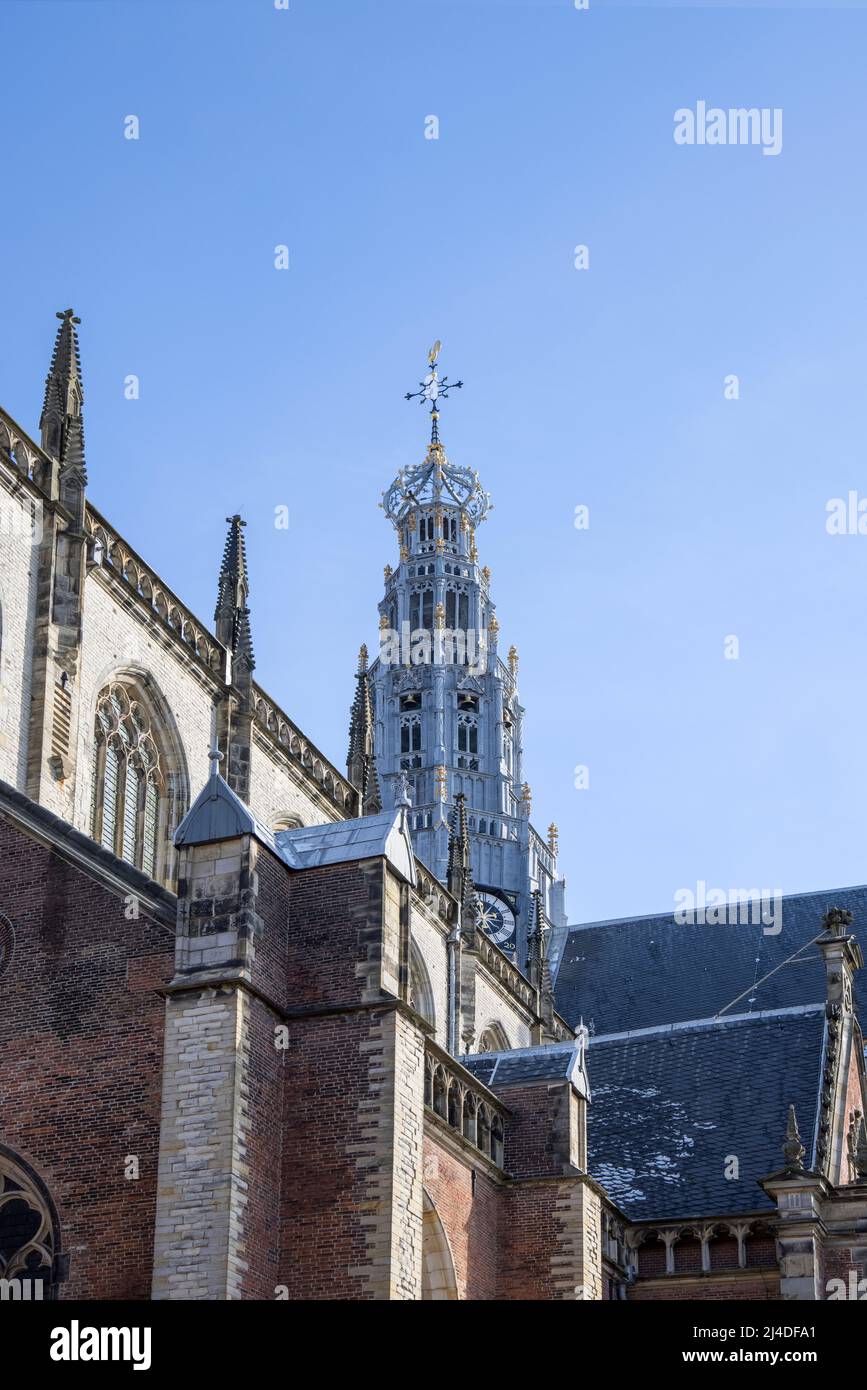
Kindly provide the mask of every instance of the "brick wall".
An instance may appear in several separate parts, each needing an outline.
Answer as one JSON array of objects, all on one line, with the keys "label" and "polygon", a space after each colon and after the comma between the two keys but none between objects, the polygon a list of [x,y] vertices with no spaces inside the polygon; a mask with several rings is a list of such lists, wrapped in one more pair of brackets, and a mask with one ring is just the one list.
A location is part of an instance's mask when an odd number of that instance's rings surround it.
[{"label": "brick wall", "polygon": [[503,1204],[503,1182],[482,1159],[455,1151],[455,1142],[442,1139],[430,1121],[426,1128],[424,1147],[424,1186],[445,1231],[454,1265],[459,1299],[492,1300],[497,1297],[497,1286],[501,1212]]},{"label": "brick wall", "polygon": [[[0,905],[14,925],[15,945],[11,961],[0,977],[0,1073],[3,1104],[0,1119],[0,1141],[31,1164],[48,1187],[59,1211],[62,1249],[70,1255],[69,1281],[61,1287],[61,1298],[142,1299],[149,1297],[155,1208],[164,1006],[155,989],[171,975],[173,938],[167,928],[141,914],[137,920],[126,918],[123,898],[6,821],[0,819]],[[138,1158],[139,1179],[124,1178],[127,1156]]]},{"label": "brick wall", "polygon": [[317,1016],[292,1025],[285,1063],[287,1080],[283,1126],[283,1209],[280,1280],[292,1299],[416,1299],[421,1293],[422,1207],[423,1037],[409,1020],[393,1007]]}]

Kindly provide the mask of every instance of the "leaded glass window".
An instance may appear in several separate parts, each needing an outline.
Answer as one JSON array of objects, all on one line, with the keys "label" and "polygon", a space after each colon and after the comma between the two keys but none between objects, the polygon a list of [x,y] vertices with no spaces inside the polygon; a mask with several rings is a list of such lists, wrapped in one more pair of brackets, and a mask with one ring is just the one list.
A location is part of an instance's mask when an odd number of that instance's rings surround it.
[{"label": "leaded glass window", "polygon": [[108,686],[98,697],[95,724],[95,748],[92,779],[92,836],[106,848],[153,877],[157,868],[158,831],[163,783],[158,746],[147,710],[137,698],[134,688],[119,683]]}]

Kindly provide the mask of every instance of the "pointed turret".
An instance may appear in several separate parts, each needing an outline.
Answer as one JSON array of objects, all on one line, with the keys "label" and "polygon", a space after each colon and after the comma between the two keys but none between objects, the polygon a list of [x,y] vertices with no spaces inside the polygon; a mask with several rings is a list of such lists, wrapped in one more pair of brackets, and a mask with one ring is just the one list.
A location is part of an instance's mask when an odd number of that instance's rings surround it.
[{"label": "pointed turret", "polygon": [[462,930],[473,936],[478,919],[478,905],[471,865],[471,849],[465,797],[460,791],[456,795],[450,826],[448,853],[447,886],[460,905]]},{"label": "pointed turret", "polygon": [[68,465],[80,470],[84,483],[84,447],[82,423],[83,391],[81,377],[79,348],[76,328],[80,321],[70,309],[56,313],[60,323],[56,338],[49,372],[47,376],[43,406],[40,421],[41,442],[43,450],[64,464],[65,457]]},{"label": "pointed turret", "polygon": [[225,545],[218,586],[218,596],[215,612],[216,634],[219,640],[230,649],[234,657],[239,656],[243,642],[245,658],[251,671],[254,665],[247,604],[249,585],[243,529],[246,523],[239,514],[226,518],[230,528]]},{"label": "pointed turret", "polygon": [[[88,537],[86,531],[86,471],[82,412],[83,394],[76,327],[80,321],[70,308],[57,314],[60,323],[55,340],[40,419],[41,445],[53,463],[39,475],[52,504],[44,511],[39,564],[40,582],[32,672],[27,793],[36,802],[51,805],[71,819],[77,755],[69,731],[78,728],[78,675],[81,651]],[[44,783],[46,776],[61,786],[47,794]]]},{"label": "pointed turret", "polygon": [[555,1020],[555,1000],[549,960],[549,928],[545,918],[541,891],[537,889],[533,893],[533,915],[528,940],[527,976],[536,991],[539,1023],[535,1041],[543,1043],[557,1040],[558,1035]]},{"label": "pointed turret", "polygon": [[538,889],[533,892],[533,917],[528,939],[527,975],[531,983],[538,989],[548,992],[552,989],[547,947],[547,929],[544,916],[541,893]]},{"label": "pointed turret", "polygon": [[380,813],[382,805],[374,756],[374,733],[372,705],[368,667],[368,651],[366,645],[362,645],[359,652],[356,691],[351,711],[347,765],[348,778],[359,792],[361,811],[363,815]]},{"label": "pointed turret", "polygon": [[255,662],[250,625],[250,616],[249,609],[245,607],[238,612],[235,633],[233,671],[237,674],[241,669],[252,672],[255,667]]},{"label": "pointed turret", "polygon": [[800,1173],[804,1172],[804,1163],[805,1149],[800,1136],[794,1104],[790,1105],[788,1115],[786,1137],[783,1147],[783,1152],[785,1160],[785,1172],[789,1174]]},{"label": "pointed turret", "polygon": [[249,801],[252,754],[253,694],[252,678],[255,662],[248,605],[249,586],[243,529],[246,524],[239,514],[226,518],[229,526],[219,578],[215,622],[217,637],[230,652],[231,690],[219,703],[217,718],[217,742],[227,753],[226,782],[244,803]]}]

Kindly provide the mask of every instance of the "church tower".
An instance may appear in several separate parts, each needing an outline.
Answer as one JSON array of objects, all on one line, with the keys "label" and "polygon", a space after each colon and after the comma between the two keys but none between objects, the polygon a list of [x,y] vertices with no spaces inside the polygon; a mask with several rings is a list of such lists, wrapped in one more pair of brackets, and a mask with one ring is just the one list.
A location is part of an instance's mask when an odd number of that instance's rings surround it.
[{"label": "church tower", "polygon": [[482,926],[525,969],[531,935],[540,920],[548,929],[565,925],[562,882],[556,874],[556,831],[545,841],[531,823],[531,794],[522,767],[523,709],[518,691],[518,653],[512,646],[502,658],[489,569],[479,564],[475,534],[492,505],[473,469],[450,462],[439,436],[439,403],[462,384],[438,377],[439,342],[428,355],[429,370],[418,391],[406,396],[430,404],[431,438],[423,461],[400,471],[380,502],[398,537],[398,565],[385,567],[385,592],[379,605],[380,649],[368,672],[378,786],[387,809],[408,789],[413,806],[408,814],[416,853],[444,883],[449,873],[449,829],[457,799],[463,797],[471,848],[471,867]]}]

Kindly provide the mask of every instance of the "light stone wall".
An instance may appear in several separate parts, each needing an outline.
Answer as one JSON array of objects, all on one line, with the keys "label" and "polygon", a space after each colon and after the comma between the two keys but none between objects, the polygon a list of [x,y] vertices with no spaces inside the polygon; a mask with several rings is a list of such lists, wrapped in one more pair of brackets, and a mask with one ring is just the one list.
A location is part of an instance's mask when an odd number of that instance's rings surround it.
[{"label": "light stone wall", "polygon": [[132,613],[122,608],[95,569],[88,576],[85,589],[82,652],[79,685],[79,719],[74,819],[75,826],[88,834],[90,829],[91,794],[90,773],[94,751],[94,721],[97,696],[111,678],[132,672],[151,676],[155,690],[155,704],[164,704],[174,725],[174,734],[183,751],[184,772],[190,800],[194,799],[209,776],[208,750],[212,743],[213,715],[213,694],[186,654],[169,639],[165,644]]},{"label": "light stone wall", "polygon": [[556,1199],[555,1208],[558,1235],[551,1253],[551,1272],[555,1299],[573,1301],[601,1300],[603,1295],[602,1264],[602,1214],[601,1199],[585,1181],[573,1179],[562,1185]]},{"label": "light stone wall", "polygon": [[[79,683],[78,774],[75,787],[73,823],[86,834],[90,831],[91,795],[90,772],[94,750],[94,719],[96,699],[110,678],[124,672],[149,674],[174,726],[173,737],[183,750],[189,805],[195,798],[209,776],[208,751],[213,742],[215,686],[178,643],[140,621],[138,612],[122,607],[97,571],[89,573],[85,590],[83,647]],[[251,810],[266,824],[271,825],[279,814],[297,814],[305,825],[336,819],[337,810],[308,795],[292,774],[253,742],[251,777]],[[70,816],[59,787],[51,810]]]},{"label": "light stone wall", "polygon": [[251,762],[250,795],[251,808],[262,823],[273,829],[278,821],[288,817],[297,817],[304,826],[332,822],[340,818],[339,809],[325,798],[315,799],[289,769],[262,747],[254,732]]},{"label": "light stone wall", "polygon": [[26,784],[27,730],[29,717],[31,689],[31,654],[35,624],[39,550],[32,537],[32,510],[24,505],[21,497],[13,497],[3,486],[0,490],[0,609],[2,613],[2,632],[0,636],[0,778],[23,792]]},{"label": "light stone wall", "polygon": [[240,1239],[248,1176],[244,1157],[246,1126],[241,1087],[249,1004],[242,992],[205,989],[168,998],[154,1255],[153,1299],[214,1300],[241,1298],[242,1258]]},{"label": "light stone wall", "polygon": [[424,1037],[414,1024],[397,1009],[373,1018],[368,1039],[360,1046],[368,1061],[368,1085],[360,1093],[358,1115],[362,1140],[348,1145],[348,1153],[353,1154],[370,1198],[359,1218],[366,1232],[367,1263],[350,1271],[362,1281],[366,1296],[379,1300],[418,1300],[421,1296],[422,1278]]},{"label": "light stone wall", "polygon": [[476,973],[475,992],[476,998],[475,1031],[476,1045],[484,1029],[492,1023],[498,1023],[505,1033],[511,1048],[521,1048],[530,1046],[532,1041],[530,1025],[515,1005],[491,983],[486,971],[480,965]]}]

